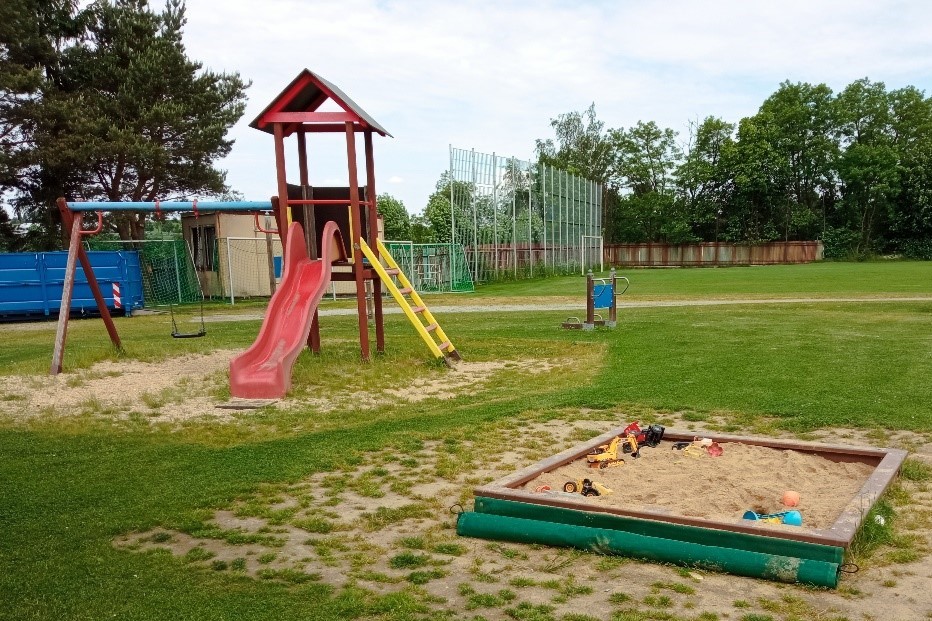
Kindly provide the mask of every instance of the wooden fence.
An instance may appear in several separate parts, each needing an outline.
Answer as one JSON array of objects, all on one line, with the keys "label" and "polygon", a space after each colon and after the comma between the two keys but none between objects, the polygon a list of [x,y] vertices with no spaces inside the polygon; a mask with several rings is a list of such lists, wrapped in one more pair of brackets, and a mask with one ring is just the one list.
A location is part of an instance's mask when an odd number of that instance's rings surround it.
[{"label": "wooden fence", "polygon": [[606,266],[621,266],[632,267],[645,266],[712,266],[761,265],[805,263],[822,260],[824,249],[821,241],[794,241],[792,242],[775,242],[760,244],[744,244],[715,242],[692,244],[673,244],[653,243],[605,245],[604,250],[604,259]]}]

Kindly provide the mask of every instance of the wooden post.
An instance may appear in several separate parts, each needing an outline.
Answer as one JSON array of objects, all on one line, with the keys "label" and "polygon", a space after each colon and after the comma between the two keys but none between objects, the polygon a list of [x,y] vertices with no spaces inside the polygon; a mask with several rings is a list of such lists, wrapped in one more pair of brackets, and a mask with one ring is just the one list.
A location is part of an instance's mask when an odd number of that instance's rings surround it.
[{"label": "wooden post", "polygon": [[610,327],[615,327],[617,323],[617,298],[618,294],[617,289],[617,277],[615,268],[613,266],[610,271],[611,275],[611,283],[612,297],[609,312],[609,322],[607,325]]},{"label": "wooden post", "polygon": [[[377,192],[375,183],[373,135],[371,130],[365,130],[365,149],[367,176],[367,198],[370,202],[368,207],[369,239],[369,244],[378,257],[378,221]],[[381,281],[377,274],[373,274],[372,289],[377,352],[384,353],[385,345],[381,285]]]},{"label": "wooden post", "polygon": [[78,251],[80,244],[80,236],[81,218],[72,218],[71,235],[69,245],[69,251],[65,271],[59,316],[50,371],[50,375],[58,375],[62,370],[62,363],[66,339],[67,329],[74,284]]},{"label": "wooden post", "polygon": [[[313,193],[309,191],[308,155],[305,130],[302,125],[297,134],[298,152],[299,174],[303,199],[313,199]],[[304,216],[302,224],[304,228],[308,247],[308,255],[311,260],[319,258],[317,245],[316,232],[315,205],[307,204],[302,206]]]},{"label": "wooden post", "polygon": [[[313,192],[310,188],[307,155],[306,132],[303,126],[297,132],[299,171],[299,181],[301,186],[302,198],[306,200],[313,198]],[[302,207],[302,225],[304,229],[308,256],[312,260],[318,258],[316,222],[314,205],[305,203]],[[319,323],[319,311],[315,308],[310,331],[307,340],[307,345],[315,354],[319,354],[321,346]],[[323,255],[322,248],[320,258],[327,260]]]},{"label": "wooden post", "polygon": [[80,243],[82,218],[80,213],[76,214],[71,211],[62,197],[57,202],[62,218],[63,226],[71,226],[72,235],[69,241],[69,253],[63,290],[63,295],[50,374],[55,375],[61,372],[65,343],[76,269],[75,260],[80,261],[86,278],[111,341],[116,349],[122,350],[122,344],[91,265],[89,258]]},{"label": "wooden post", "polygon": [[583,325],[583,330],[590,330],[594,329],[594,280],[591,268],[587,273],[586,282],[586,319]]},{"label": "wooden post", "polygon": [[273,123],[274,142],[276,166],[278,197],[278,208],[281,212],[278,219],[279,229],[279,233],[282,243],[283,249],[283,253],[287,250],[286,246],[287,232],[292,220],[288,197],[285,165],[284,142],[284,138],[283,127],[281,123]]},{"label": "wooden post", "polygon": [[[270,291],[270,295],[274,295],[277,287],[274,264],[274,251],[272,233],[265,233],[266,246],[268,261]],[[266,218],[265,227],[268,231],[270,226],[267,215]]]},{"label": "wooden post", "polygon": [[346,134],[348,167],[353,237],[352,241],[353,261],[353,270],[355,278],[357,299],[357,306],[361,353],[362,358],[367,361],[370,359],[370,354],[364,282],[363,256],[359,242],[362,237],[357,164],[354,125],[352,121],[345,122]]}]

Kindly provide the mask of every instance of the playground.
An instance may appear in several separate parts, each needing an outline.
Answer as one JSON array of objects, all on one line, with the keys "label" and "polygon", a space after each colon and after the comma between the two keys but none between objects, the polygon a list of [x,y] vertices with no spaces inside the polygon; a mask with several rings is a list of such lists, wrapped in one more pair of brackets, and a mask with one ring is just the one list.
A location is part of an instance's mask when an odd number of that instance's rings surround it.
[{"label": "playground", "polygon": [[[932,614],[927,582],[932,573],[932,412],[927,395],[932,394],[932,272],[928,263],[816,264],[729,269],[612,271],[480,286],[475,293],[420,296],[378,236],[373,137],[390,134],[335,86],[305,69],[252,123],[273,136],[277,195],[265,202],[57,203],[71,238],[58,323],[10,324],[0,356],[0,447],[4,493],[0,589],[10,618],[375,618],[389,620],[452,618],[582,621],[591,619],[764,620],[821,619],[925,618]],[[605,475],[617,511],[658,510],[726,522],[745,508],[764,520],[779,509],[778,494],[793,484],[811,521],[798,540],[813,543],[853,509],[852,539],[845,541],[844,574],[822,583],[792,584],[728,575],[729,567],[706,560],[650,562],[654,554],[617,555],[601,544],[582,550],[524,539],[460,536],[458,515],[483,502],[478,491],[561,452],[606,441],[605,432],[636,420],[666,427],[671,438],[731,437],[714,469],[701,470],[683,446],[655,445]],[[162,213],[246,213],[284,248],[282,278],[270,300],[235,305],[205,302],[113,317],[84,251],[85,214],[132,209]],[[313,189],[307,181],[306,133],[346,133],[349,187]],[[69,311],[79,262],[101,318],[73,320]],[[524,491],[539,494],[595,471],[584,463],[546,471]],[[803,460],[799,440],[847,447],[831,465]],[[862,492],[880,467],[881,450],[901,456],[871,498]],[[299,184],[286,181],[286,137],[297,141]],[[324,295],[333,279],[354,284],[354,300],[329,300]],[[363,137],[364,184],[358,176],[356,134]],[[732,436],[769,439],[771,448],[749,447]],[[736,488],[744,493],[733,507],[721,497]],[[343,112],[316,112],[328,98]],[[567,314],[576,315],[580,330],[565,330]],[[848,457],[880,454],[869,466]],[[608,283],[625,296],[606,301]]]},{"label": "playground", "polygon": [[[643,293],[631,293],[614,330],[562,331],[567,304],[580,303],[585,279],[579,276],[491,286],[470,297],[440,296],[432,307],[462,307],[441,316],[472,366],[456,371],[434,363],[402,314],[385,314],[392,347],[366,365],[359,360],[356,319],[344,301],[322,301],[323,352],[298,357],[288,398],[256,410],[227,410],[226,362],[252,342],[259,327],[255,309],[207,305],[205,315],[242,313],[244,320],[211,323],[201,339],[172,339],[166,314],[114,318],[127,352],[120,357],[106,344],[106,330],[98,319],[71,322],[66,373],[46,375],[53,323],[7,331],[2,402],[4,464],[13,536],[4,542],[7,592],[42,603],[35,616],[90,616],[106,611],[133,618],[155,618],[165,613],[203,617],[248,609],[255,618],[425,618],[437,615],[559,619],[576,614],[678,619],[714,618],[865,618],[881,604],[897,618],[921,618],[929,609],[923,585],[929,574],[929,377],[926,358],[930,302],[908,300],[932,297],[924,264],[829,264],[721,270],[640,271],[630,274]],[[878,509],[887,522],[855,550],[859,570],[828,591],[547,547],[457,537],[450,504],[470,502],[474,488],[630,419],[648,420],[683,430],[904,448],[913,452],[898,480]],[[647,474],[624,492],[639,498],[658,492]],[[539,311],[470,312],[481,306],[537,306]],[[188,306],[177,319],[197,327],[198,310]],[[890,374],[874,360],[894,360],[903,373]],[[351,372],[362,376],[361,386],[346,386]],[[111,588],[127,593],[117,606]]]}]

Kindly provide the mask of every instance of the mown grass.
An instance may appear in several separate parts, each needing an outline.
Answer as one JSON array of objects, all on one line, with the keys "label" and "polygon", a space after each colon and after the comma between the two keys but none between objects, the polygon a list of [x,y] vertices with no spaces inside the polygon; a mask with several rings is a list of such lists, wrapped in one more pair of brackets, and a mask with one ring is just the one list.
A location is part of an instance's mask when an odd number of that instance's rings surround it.
[{"label": "mown grass", "polygon": [[[481,433],[483,424],[557,409],[647,407],[719,414],[740,429],[763,423],[800,431],[835,425],[932,432],[932,359],[932,303],[824,304],[625,309],[617,329],[587,333],[563,331],[557,327],[565,312],[446,314],[440,320],[468,361],[547,359],[567,361],[569,366],[538,381],[514,368],[480,389],[464,391],[449,401],[430,400],[366,409],[350,399],[331,412],[264,410],[245,416],[241,424],[190,423],[179,431],[146,424],[115,426],[87,420],[0,425],[0,479],[4,495],[0,507],[0,619],[130,618],[135,619],[339,619],[378,616],[385,619],[427,618],[430,611],[409,591],[379,596],[354,587],[338,590],[315,581],[254,580],[234,571],[199,571],[166,554],[130,554],[111,545],[115,535],[158,527],[185,532],[197,531],[214,509],[229,506],[269,484],[295,482],[312,473],[339,470],[358,452],[377,452],[388,446],[406,446],[413,460],[419,449],[411,434]],[[644,270],[634,274],[648,295],[718,296],[759,294],[780,297],[812,293],[896,295],[932,293],[932,264],[893,263],[709,270]],[[295,371],[295,386],[306,394],[342,390],[348,385],[373,386],[404,385],[419,377],[442,382],[446,370],[427,362],[421,344],[399,315],[385,318],[390,352],[368,364],[359,363],[355,317],[321,317],[324,354],[301,356]],[[165,361],[184,354],[246,347],[258,331],[259,321],[210,324],[205,339],[171,340],[165,316],[117,319],[127,352],[120,357],[106,346],[106,334],[98,320],[72,322],[66,368],[86,369],[99,359]],[[54,331],[7,331],[0,353],[0,374],[46,374]],[[477,296],[561,295],[570,278],[490,287]],[[516,619],[543,612],[509,602],[497,590],[495,605],[509,608]],[[362,519],[374,525],[399,517],[374,511]],[[20,401],[4,396],[0,408],[20,408]],[[413,506],[399,512],[435,511],[433,507]],[[410,582],[440,578],[417,574]]]}]

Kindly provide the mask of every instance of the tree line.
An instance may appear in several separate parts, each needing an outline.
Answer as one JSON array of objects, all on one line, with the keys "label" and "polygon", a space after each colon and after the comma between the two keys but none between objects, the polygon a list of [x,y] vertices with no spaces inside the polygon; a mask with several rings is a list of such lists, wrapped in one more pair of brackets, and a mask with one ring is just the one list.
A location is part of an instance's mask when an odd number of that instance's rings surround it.
[{"label": "tree line", "polygon": [[[8,196],[16,216],[30,225],[24,235],[13,230],[7,213],[0,207],[0,250],[45,250],[61,246],[59,216],[53,202],[61,195],[71,200],[124,201],[178,200],[194,196],[230,197],[224,171],[214,166],[233,146],[226,133],[244,113],[247,85],[238,74],[214,73],[188,57],[182,39],[186,9],[182,0],[167,0],[161,12],[150,9],[147,0],[98,0],[79,10],[77,0],[3,0],[0,4],[0,195]],[[108,214],[107,228],[125,240],[144,237],[147,213]]]},{"label": "tree line", "polygon": [[651,121],[641,121],[629,128],[609,129],[597,117],[594,104],[584,111],[562,114],[551,121],[555,137],[536,141],[540,160],[603,183],[606,189],[603,218],[605,239],[610,243],[639,242],[760,242],[822,239],[829,257],[860,257],[894,252],[912,258],[932,259],[932,101],[913,86],[893,90],[865,78],[855,81],[836,94],[827,85],[785,82],[763,102],[757,113],[734,124],[713,116],[691,123],[684,137]]}]

